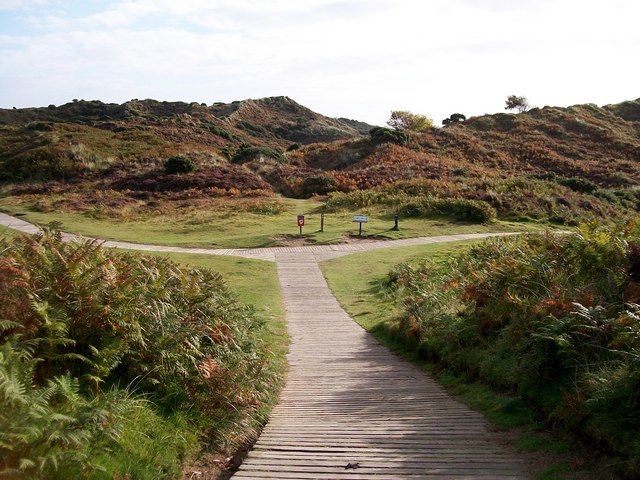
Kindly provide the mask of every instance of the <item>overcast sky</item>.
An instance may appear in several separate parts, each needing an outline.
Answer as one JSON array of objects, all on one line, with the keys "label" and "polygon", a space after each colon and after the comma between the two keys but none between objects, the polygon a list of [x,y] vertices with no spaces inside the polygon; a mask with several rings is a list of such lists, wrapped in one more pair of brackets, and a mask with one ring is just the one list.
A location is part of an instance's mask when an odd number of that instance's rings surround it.
[{"label": "overcast sky", "polygon": [[469,116],[502,111],[508,94],[526,95],[533,106],[567,106],[579,103],[605,104],[640,98],[640,0],[139,0],[117,1],[77,0],[0,0],[0,104],[1,108],[59,105],[75,98],[120,103],[133,98],[208,103],[285,95],[322,114],[384,124],[392,110],[408,110],[432,117],[437,123],[455,111]]}]

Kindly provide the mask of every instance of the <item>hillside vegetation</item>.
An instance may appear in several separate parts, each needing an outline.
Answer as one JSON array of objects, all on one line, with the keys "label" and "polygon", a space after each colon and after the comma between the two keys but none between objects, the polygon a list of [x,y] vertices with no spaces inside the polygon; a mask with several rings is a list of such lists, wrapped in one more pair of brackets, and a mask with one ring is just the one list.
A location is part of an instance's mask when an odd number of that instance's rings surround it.
[{"label": "hillside vegetation", "polygon": [[[637,186],[640,179],[640,102],[636,100],[608,106],[580,105],[567,108],[544,107],[523,113],[487,115],[416,133],[369,126],[353,120],[324,118],[285,96],[212,105],[133,100],[122,105],[79,101],[56,107],[0,111],[0,180],[13,186],[10,193],[17,197],[51,193],[74,195],[61,209],[80,211],[98,204],[118,210],[124,205],[153,210],[158,201],[182,202],[186,199],[221,197],[268,197],[277,194],[299,198],[336,193],[329,200],[327,209],[375,207],[403,215],[424,216],[445,214],[485,221],[494,218],[544,221],[570,225],[632,214],[640,208]],[[191,167],[188,171],[174,172],[166,168],[168,159],[183,156]],[[481,215],[460,214],[460,208],[486,211]],[[407,202],[402,195],[414,196],[417,191],[422,198]],[[458,204],[435,208],[450,199]]]}]

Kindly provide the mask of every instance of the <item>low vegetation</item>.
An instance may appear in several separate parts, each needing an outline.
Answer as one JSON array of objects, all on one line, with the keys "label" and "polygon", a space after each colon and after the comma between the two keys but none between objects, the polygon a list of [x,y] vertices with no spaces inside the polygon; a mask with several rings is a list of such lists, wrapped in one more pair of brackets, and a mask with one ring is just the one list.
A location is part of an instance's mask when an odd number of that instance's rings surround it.
[{"label": "low vegetation", "polygon": [[505,220],[525,220],[573,226],[596,219],[601,221],[618,216],[633,215],[640,211],[640,191],[633,189],[598,189],[586,180],[573,178],[547,178],[518,177],[504,180],[477,180],[466,178],[459,178],[448,181],[437,179],[426,179],[394,182],[370,189],[331,193],[325,205],[327,211],[364,208],[385,208],[406,216],[430,217],[441,216],[478,222],[489,222],[497,218]]},{"label": "low vegetation", "polygon": [[388,290],[403,307],[396,327],[404,343],[410,344],[421,357],[463,375],[469,383],[478,380],[497,389],[517,394],[548,423],[583,435],[619,458],[619,471],[634,479],[640,471],[640,382],[640,231],[634,223],[615,229],[586,225],[577,234],[557,235],[530,235],[491,240],[443,263],[426,262],[417,266],[399,265],[388,276]]},{"label": "low vegetation", "polygon": [[200,440],[214,448],[238,447],[252,437],[272,398],[282,366],[274,366],[271,346],[264,341],[264,320],[236,300],[219,274],[207,269],[182,268],[165,258],[123,254],[101,248],[91,242],[63,243],[58,234],[49,232],[39,237],[0,238],[0,365],[0,396],[4,400],[0,417],[0,475],[16,478],[176,478],[186,458],[196,453]]},{"label": "low vegetation", "polygon": [[164,164],[165,173],[170,174],[178,174],[189,173],[195,170],[196,166],[192,159],[181,155],[177,155],[168,158]]}]

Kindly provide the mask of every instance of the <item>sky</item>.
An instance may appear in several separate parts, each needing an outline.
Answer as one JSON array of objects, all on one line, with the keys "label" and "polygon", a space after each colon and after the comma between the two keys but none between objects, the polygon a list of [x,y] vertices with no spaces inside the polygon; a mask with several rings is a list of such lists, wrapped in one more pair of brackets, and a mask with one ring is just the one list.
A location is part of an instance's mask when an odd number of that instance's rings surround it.
[{"label": "sky", "polygon": [[0,0],[0,108],[58,105],[77,99],[122,103],[133,98],[208,103],[286,95],[312,110],[333,117],[346,117],[382,126],[394,110],[407,110],[433,118],[437,124],[454,112],[469,116],[503,111],[507,95],[525,95],[532,106],[567,106],[583,103],[607,104],[640,98],[640,3],[636,0],[141,0]]}]

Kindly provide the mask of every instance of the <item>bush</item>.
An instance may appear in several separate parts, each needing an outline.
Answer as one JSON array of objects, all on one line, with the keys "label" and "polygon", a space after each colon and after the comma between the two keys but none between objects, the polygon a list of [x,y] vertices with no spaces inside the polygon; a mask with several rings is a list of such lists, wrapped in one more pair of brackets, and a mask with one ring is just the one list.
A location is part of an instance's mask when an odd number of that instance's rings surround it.
[{"label": "bush", "polygon": [[446,125],[462,123],[466,121],[466,116],[462,114],[458,113],[453,113],[455,114],[450,115],[450,117],[443,120],[442,124],[446,126]]},{"label": "bush", "polygon": [[301,185],[301,192],[304,198],[308,198],[314,195],[325,195],[336,190],[337,183],[333,177],[329,175],[317,175],[315,176],[311,176],[304,179]]},{"label": "bush", "polygon": [[373,127],[369,132],[370,138],[373,143],[377,144],[388,143],[392,143],[400,145],[406,145],[408,142],[408,135],[404,131],[400,130],[393,130],[388,128],[380,127]]},{"label": "bush", "polygon": [[178,156],[173,156],[167,159],[164,164],[165,173],[170,174],[176,174],[189,173],[195,171],[196,167],[195,163],[191,159],[180,155],[176,155]]},{"label": "bush", "polygon": [[[220,275],[209,270],[183,269],[165,258],[123,254],[100,247],[93,242],[65,243],[59,234],[47,233],[40,237],[0,238],[0,396],[3,400],[0,418],[0,469],[15,469],[17,459],[29,459],[24,468],[40,468],[46,460],[49,471],[64,456],[73,464],[84,465],[89,446],[96,442],[113,452],[121,440],[105,438],[111,424],[125,428],[141,410],[137,406],[131,414],[117,410],[128,395],[118,386],[134,384],[139,392],[147,395],[166,417],[182,414],[202,424],[204,418],[228,418],[232,413],[259,406],[261,394],[271,380],[264,370],[265,354],[257,337],[262,323],[228,291]],[[188,447],[188,442],[178,445],[180,438],[192,435],[162,425],[163,436],[168,436],[172,462],[177,463]],[[122,434],[134,444],[137,433],[128,431]],[[116,405],[100,403],[110,397],[112,391]],[[148,417],[156,415],[145,401]],[[122,446],[125,457],[135,455]],[[216,429],[216,423],[209,420],[210,429]]]},{"label": "bush", "polygon": [[243,163],[257,159],[261,157],[272,159],[280,163],[285,163],[285,157],[281,151],[266,147],[252,147],[243,145],[236,151],[231,160],[234,163]]},{"label": "bush", "polygon": [[597,185],[585,178],[574,177],[572,178],[558,178],[556,181],[560,184],[569,188],[574,191],[584,193],[592,193],[597,189]]},{"label": "bush", "polygon": [[484,201],[470,200],[459,198],[448,198],[444,199],[427,197],[420,201],[407,203],[400,208],[400,213],[407,216],[441,216],[452,217],[457,220],[486,223],[495,220],[497,216],[496,210],[490,205]]}]

